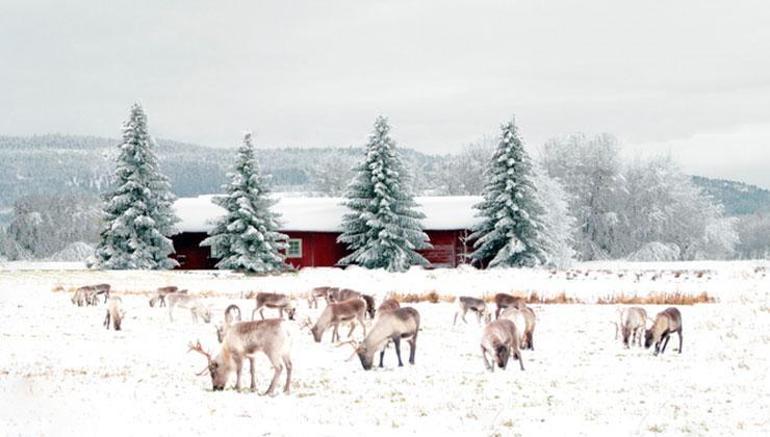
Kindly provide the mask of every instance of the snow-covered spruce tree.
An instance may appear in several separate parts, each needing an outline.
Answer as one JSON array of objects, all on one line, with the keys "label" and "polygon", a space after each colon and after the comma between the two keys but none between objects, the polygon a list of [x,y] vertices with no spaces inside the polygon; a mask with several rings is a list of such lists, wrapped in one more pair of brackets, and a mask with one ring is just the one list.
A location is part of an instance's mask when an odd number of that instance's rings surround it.
[{"label": "snow-covered spruce tree", "polygon": [[262,176],[255,155],[251,133],[246,133],[237,153],[236,163],[228,176],[231,182],[223,187],[228,195],[214,197],[213,202],[226,210],[226,215],[220,219],[200,246],[211,246],[212,256],[221,259],[216,265],[217,268],[260,273],[270,273],[287,269],[283,254],[279,251],[286,249],[288,237],[278,231],[278,215],[270,210],[277,201],[269,197],[267,182]]},{"label": "snow-covered spruce tree", "polygon": [[540,164],[535,163],[533,179],[539,201],[544,210],[542,217],[542,234],[543,247],[546,257],[546,265],[563,269],[569,267],[574,260],[576,253],[574,249],[576,229],[576,221],[569,209],[568,195],[558,180],[549,176]]},{"label": "snow-covered spruce tree", "polygon": [[168,179],[160,172],[154,149],[156,144],[148,132],[146,116],[142,107],[137,103],[131,107],[129,120],[123,125],[123,141],[120,145],[113,182],[114,190],[106,195],[103,211],[104,224],[95,253],[95,267],[109,269],[171,269],[179,264],[168,256],[174,252],[172,242],[168,237],[175,232],[174,226],[179,220],[173,212],[172,204],[175,199],[170,190]]},{"label": "snow-covered spruce tree", "polygon": [[353,169],[358,173],[347,189],[345,205],[352,211],[343,217],[343,233],[338,237],[338,241],[345,244],[353,252],[340,260],[340,264],[358,264],[367,268],[384,268],[390,271],[406,271],[411,265],[427,265],[428,261],[415,250],[431,248],[428,236],[422,231],[419,220],[425,217],[422,213],[416,210],[417,205],[406,186],[407,173],[395,148],[395,143],[389,136],[390,127],[386,118],[381,116],[376,119],[366,147],[366,155],[363,161]]},{"label": "snow-covered spruce tree", "polygon": [[487,180],[482,195],[484,200],[475,206],[479,211],[482,222],[475,226],[469,239],[474,242],[474,252],[470,255],[474,262],[487,262],[490,267],[514,267],[533,266],[545,263],[547,259],[544,249],[541,218],[544,212],[539,200],[533,181],[533,170],[531,161],[525,150],[514,120],[501,125],[502,130],[500,140],[486,173]]}]

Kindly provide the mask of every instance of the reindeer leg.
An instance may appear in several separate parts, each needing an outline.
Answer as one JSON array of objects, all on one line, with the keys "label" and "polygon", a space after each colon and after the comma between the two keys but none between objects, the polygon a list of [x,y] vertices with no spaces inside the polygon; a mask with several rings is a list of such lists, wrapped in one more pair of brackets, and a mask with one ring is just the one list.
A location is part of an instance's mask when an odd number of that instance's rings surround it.
[{"label": "reindeer leg", "polygon": [[453,321],[453,326],[457,326],[456,325],[458,314],[459,311],[455,313]]},{"label": "reindeer leg", "polygon": [[531,331],[529,332],[527,332],[527,343],[528,349],[534,351],[533,336],[533,332]]},{"label": "reindeer leg", "polygon": [[291,360],[289,356],[287,355],[283,357],[283,361],[287,371],[286,380],[286,382],[284,388],[284,393],[289,394],[290,394],[291,374],[293,365]]},{"label": "reindeer leg", "polygon": [[393,338],[393,342],[394,342],[397,355],[398,359],[398,363],[399,367],[403,367],[403,364],[401,359],[400,348],[400,340],[401,340],[399,336],[397,336]]},{"label": "reindeer leg", "polygon": [[413,365],[415,364],[416,344],[416,335],[409,340],[407,341],[410,345],[410,355],[409,362],[412,366]]},{"label": "reindeer leg", "polygon": [[486,369],[492,372],[494,372],[494,365],[490,365],[487,355],[486,349],[482,346],[481,348],[482,352],[482,356]]},{"label": "reindeer leg", "polygon": [[669,341],[670,337],[671,336],[667,333],[666,333],[662,348],[661,353],[664,353],[667,345]]},{"label": "reindeer leg", "polygon": [[682,336],[682,332],[681,327],[678,331],[679,341],[680,343],[679,348],[679,352],[681,355],[682,351],[682,342],[683,338]]},{"label": "reindeer leg", "polygon": [[383,363],[385,351],[386,346],[387,348],[387,343],[386,345],[380,352],[380,360],[379,367],[382,368],[383,368]]},{"label": "reindeer leg", "polygon": [[266,320],[265,319],[263,312],[264,308],[260,308],[259,313],[262,320]]},{"label": "reindeer leg", "polygon": [[282,321],[283,319],[283,317],[284,311],[282,306],[280,309],[279,307],[279,316]]},{"label": "reindeer leg", "polygon": [[256,390],[255,367],[255,361],[254,357],[248,357],[250,364],[250,375],[251,379],[250,390],[253,392],[257,391]]},{"label": "reindeer leg", "polygon": [[170,322],[174,322],[173,316],[172,314],[173,310],[173,306],[168,306],[168,309]]},{"label": "reindeer leg", "polygon": [[252,322],[254,319],[255,321],[255,314],[258,309],[258,307],[254,309],[253,309],[251,317]]},{"label": "reindeer leg", "polygon": [[351,322],[350,324],[350,328],[349,332],[347,336],[347,338],[351,338],[351,337],[356,325],[355,326],[355,322]]},{"label": "reindeer leg", "polygon": [[500,312],[502,308],[498,305],[496,310],[495,313],[495,319],[498,319],[499,317]]},{"label": "reindeer leg", "polygon": [[282,371],[283,366],[280,359],[275,356],[268,356],[274,369],[274,375],[272,380],[267,390],[264,394],[265,395],[273,396],[274,394],[275,387]]},{"label": "reindeer leg", "polygon": [[333,328],[332,335],[332,343],[333,343],[338,340],[339,340],[338,329],[338,324],[335,324]]},{"label": "reindeer leg", "polygon": [[237,392],[241,390],[241,378],[243,363],[242,356],[241,358],[238,354],[237,356],[235,353],[233,357],[236,365],[236,384],[235,388]]},{"label": "reindeer leg", "polygon": [[110,318],[110,313],[108,309],[106,315],[104,322],[103,323],[103,324],[107,330],[109,330]]}]

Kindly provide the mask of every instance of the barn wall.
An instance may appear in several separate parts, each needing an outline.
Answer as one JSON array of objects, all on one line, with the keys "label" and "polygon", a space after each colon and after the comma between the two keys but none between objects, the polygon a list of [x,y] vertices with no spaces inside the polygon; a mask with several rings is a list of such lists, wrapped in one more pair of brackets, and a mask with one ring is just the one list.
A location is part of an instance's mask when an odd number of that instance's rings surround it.
[{"label": "barn wall", "polygon": [[[288,258],[287,262],[297,268],[308,267],[327,267],[336,266],[338,261],[349,253],[343,245],[336,242],[339,233],[329,232],[281,231],[291,238],[297,238],[302,240],[302,256],[298,258]],[[454,267],[463,262],[463,255],[467,250],[463,245],[463,240],[468,231],[460,230],[450,231],[426,231],[434,248],[420,252],[430,262],[432,267]],[[200,242],[207,237],[207,233],[190,233],[184,232],[171,237],[177,254],[173,256],[180,264],[180,269],[214,269],[218,260],[210,257],[210,247],[199,247]]]}]

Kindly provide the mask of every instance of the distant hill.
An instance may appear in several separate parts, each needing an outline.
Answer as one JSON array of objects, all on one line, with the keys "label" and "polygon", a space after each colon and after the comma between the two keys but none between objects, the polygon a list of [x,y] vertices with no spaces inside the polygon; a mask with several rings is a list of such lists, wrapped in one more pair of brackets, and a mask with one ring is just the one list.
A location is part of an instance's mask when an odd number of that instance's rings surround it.
[{"label": "distant hill", "polygon": [[770,212],[770,190],[765,189],[752,185],[741,182],[719,179],[714,179],[697,176],[692,176],[693,182],[700,187],[723,205],[727,214],[733,216]]}]

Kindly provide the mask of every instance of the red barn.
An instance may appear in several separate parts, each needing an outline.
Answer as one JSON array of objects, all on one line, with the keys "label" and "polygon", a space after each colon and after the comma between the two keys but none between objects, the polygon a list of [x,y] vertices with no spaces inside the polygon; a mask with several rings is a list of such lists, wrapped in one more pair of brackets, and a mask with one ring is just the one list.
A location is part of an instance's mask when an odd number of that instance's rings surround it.
[{"label": "red barn", "polygon": [[[287,251],[287,262],[296,267],[323,267],[336,266],[338,261],[350,252],[336,241],[341,232],[342,218],[348,209],[340,204],[344,199],[336,198],[280,197],[273,210],[281,215],[281,231],[289,236],[289,247]],[[454,267],[464,262],[470,251],[466,241],[469,230],[476,221],[472,205],[480,201],[480,197],[468,196],[453,197],[416,197],[419,208],[427,217],[421,222],[434,248],[419,252],[430,262],[432,267]],[[201,247],[200,243],[213,227],[212,222],[225,213],[223,209],[211,202],[211,196],[201,196],[176,200],[174,207],[182,222],[178,225],[180,232],[172,237],[176,253],[175,257],[180,264],[180,269],[213,269],[217,260],[211,257],[210,247]]]}]

